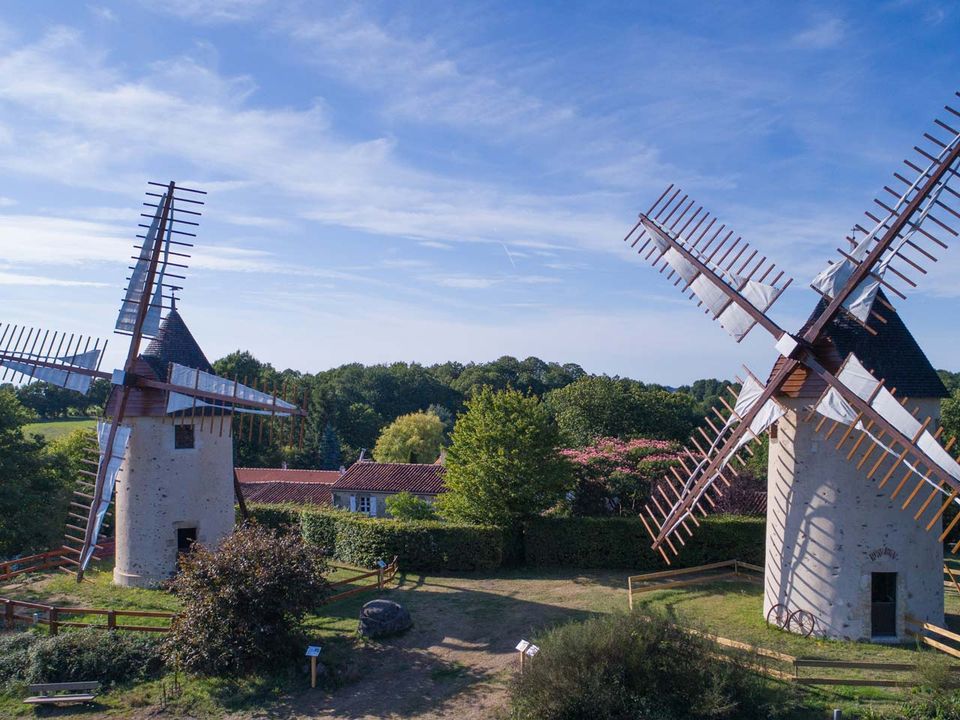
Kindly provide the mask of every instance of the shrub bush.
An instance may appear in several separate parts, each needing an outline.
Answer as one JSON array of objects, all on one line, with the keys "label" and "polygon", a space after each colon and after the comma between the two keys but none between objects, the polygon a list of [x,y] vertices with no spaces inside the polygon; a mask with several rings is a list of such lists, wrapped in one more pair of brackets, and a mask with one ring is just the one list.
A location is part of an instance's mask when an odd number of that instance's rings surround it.
[{"label": "shrub bush", "polygon": [[[609,518],[576,517],[572,518],[542,517],[529,520],[525,533],[525,561],[530,566],[562,566],[588,568],[626,568],[651,571],[664,568],[662,558],[650,546],[650,538],[640,519],[627,517]],[[675,567],[692,566],[732,559],[763,565],[765,522],[763,518],[735,516],[711,516],[699,520],[700,524],[674,561]]]},{"label": "shrub bush", "polygon": [[[299,526],[301,514],[304,510],[303,506],[291,503],[285,504],[248,504],[247,507],[249,519],[266,528],[277,530],[295,529]],[[243,521],[238,508],[237,517],[238,524]]]},{"label": "shrub bush", "polygon": [[253,524],[240,527],[213,551],[196,543],[181,559],[181,570],[173,582],[173,589],[183,602],[183,610],[175,619],[163,648],[170,662],[196,674],[240,676],[252,671],[276,670],[301,656],[305,642],[302,621],[306,613],[317,606],[330,589],[325,577],[326,567],[321,556],[296,533],[283,533]]},{"label": "shrub bush", "polygon": [[792,703],[785,691],[775,690],[732,659],[729,663],[716,658],[716,649],[702,639],[681,631],[662,618],[636,615],[613,615],[561,626],[540,639],[541,650],[513,686],[512,709],[515,720],[555,720],[643,718],[654,720],[744,719],[777,717],[778,713],[790,713]]},{"label": "shrub bush", "polygon": [[468,525],[431,521],[404,521],[371,518],[348,513],[336,519],[335,557],[340,561],[362,566],[372,566],[381,558],[388,561],[397,555],[402,569],[417,570],[490,570],[500,566],[503,553],[503,534],[500,529],[486,526]]},{"label": "shrub bush", "polygon": [[20,632],[0,637],[0,683],[6,685],[17,682],[74,682],[94,680],[107,684],[147,679],[158,676],[163,668],[159,639],[150,636],[88,628],[76,630],[64,631],[53,637],[30,632]]}]

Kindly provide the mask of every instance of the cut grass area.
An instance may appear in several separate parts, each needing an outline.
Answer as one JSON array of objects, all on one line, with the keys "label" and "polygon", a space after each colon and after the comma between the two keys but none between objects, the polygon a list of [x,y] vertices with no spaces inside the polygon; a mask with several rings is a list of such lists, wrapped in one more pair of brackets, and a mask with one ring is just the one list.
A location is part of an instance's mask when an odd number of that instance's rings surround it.
[{"label": "cut grass area", "polygon": [[96,418],[84,417],[86,418],[75,418],[64,420],[46,420],[28,424],[23,427],[23,431],[26,435],[37,434],[41,435],[49,442],[56,440],[69,434],[75,430],[81,428],[94,430],[96,427]]}]

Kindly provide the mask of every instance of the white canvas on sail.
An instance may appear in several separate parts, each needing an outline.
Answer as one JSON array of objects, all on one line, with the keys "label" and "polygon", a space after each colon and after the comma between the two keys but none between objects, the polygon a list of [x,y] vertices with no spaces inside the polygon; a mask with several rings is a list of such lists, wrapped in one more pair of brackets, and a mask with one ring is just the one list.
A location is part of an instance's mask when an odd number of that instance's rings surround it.
[{"label": "white canvas on sail", "polygon": [[[152,252],[156,243],[162,212],[166,199],[166,193],[157,205],[156,211],[142,243],[140,254],[132,271],[125,296],[119,313],[115,329],[122,332],[133,332],[135,325],[140,303],[145,300],[150,304],[145,317],[142,331],[144,335],[153,337],[158,333],[161,320],[162,300],[162,284],[169,258],[169,232],[166,239],[161,237],[161,256],[156,269],[154,292],[151,297],[144,298],[148,278]],[[173,211],[173,204],[171,200],[171,218]]]},{"label": "white canvas on sail", "polygon": [[94,509],[90,546],[86,548],[80,559],[81,571],[86,568],[93,554],[95,545],[105,516],[109,508],[116,483],[116,479],[124,459],[131,431],[129,427],[121,426],[116,431],[112,447],[108,453],[106,448],[109,438],[111,424],[98,420],[97,431],[98,443],[100,447],[100,454],[98,470],[98,477],[103,463],[107,463],[103,479],[100,501]]},{"label": "white canvas on sail", "polygon": [[[274,414],[282,416],[290,415],[289,410],[296,410],[297,406],[268,394],[225,378],[174,363],[171,363],[170,383],[181,387],[201,390],[232,397],[236,403],[253,402],[274,406],[278,411],[263,409],[249,409],[237,407],[229,408],[233,411],[257,414]],[[207,402],[179,392],[170,392],[167,407],[167,413],[179,412],[194,407],[220,407],[221,401]]]}]

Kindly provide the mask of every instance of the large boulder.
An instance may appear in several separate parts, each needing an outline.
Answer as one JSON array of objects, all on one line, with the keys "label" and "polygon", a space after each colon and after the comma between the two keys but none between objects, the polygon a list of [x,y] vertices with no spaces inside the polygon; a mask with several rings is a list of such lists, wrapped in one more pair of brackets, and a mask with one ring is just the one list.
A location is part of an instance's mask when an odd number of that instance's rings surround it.
[{"label": "large boulder", "polygon": [[358,634],[363,637],[376,638],[384,637],[402,632],[412,626],[412,620],[408,611],[398,603],[389,600],[377,599],[366,603],[361,609],[358,627]]}]

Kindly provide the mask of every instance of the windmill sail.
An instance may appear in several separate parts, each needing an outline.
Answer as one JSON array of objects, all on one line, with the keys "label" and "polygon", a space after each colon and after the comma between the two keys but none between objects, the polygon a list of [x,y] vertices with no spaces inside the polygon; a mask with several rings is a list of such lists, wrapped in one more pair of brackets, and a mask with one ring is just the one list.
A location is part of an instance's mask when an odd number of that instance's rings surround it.
[{"label": "windmill sail", "polygon": [[[166,410],[169,414],[201,408],[214,408],[229,407],[231,412],[237,412],[287,417],[301,412],[299,407],[273,395],[216,375],[175,363],[170,364],[170,384],[179,387],[183,392],[171,391],[168,397]],[[196,391],[204,391],[219,396],[223,399],[207,400],[199,398]]]},{"label": "windmill sail", "polygon": [[[891,484],[892,497],[898,496],[913,475],[917,480],[915,489],[908,494],[903,509],[910,504],[925,484],[947,498],[945,506],[952,503],[960,505],[960,465],[928,428],[932,420],[920,421],[878,380],[867,370],[856,356],[851,354],[835,377],[854,395],[844,394],[836,387],[828,387],[816,405],[816,411],[824,418],[848,427],[862,435],[846,459],[852,460],[862,445],[864,453],[857,461],[860,468],[866,465],[868,478],[879,478],[879,488],[886,486],[900,467],[904,470],[903,480]],[[866,419],[863,406],[858,400],[872,408],[883,422]],[[837,446],[838,451],[852,434],[848,431]],[[896,432],[892,432],[883,423],[888,423]]]},{"label": "windmill sail", "polygon": [[638,252],[642,254],[650,247],[645,259],[663,272],[669,267],[669,278],[677,276],[676,284],[710,314],[739,343],[757,323],[762,324],[777,338],[783,333],[768,321],[765,314],[792,281],[769,262],[738,237],[731,241],[734,234],[699,207],[690,215],[695,202],[670,186],[648,213],[641,214],[640,219],[624,240],[632,240],[632,247],[646,237]]},{"label": "windmill sail", "polygon": [[[843,295],[842,307],[863,324],[868,320],[880,287],[885,287],[904,300],[906,291],[917,286],[918,275],[928,274],[923,264],[937,261],[936,252],[948,249],[943,237],[956,238],[959,233],[944,220],[959,219],[960,183],[957,179],[960,168],[960,131],[937,119],[939,137],[925,132],[926,147],[914,146],[919,156],[917,162],[904,161],[915,174],[912,180],[896,172],[894,187],[884,186],[884,199],[874,199],[879,210],[865,213],[867,218],[863,224],[857,223],[848,239],[854,246],[848,251],[839,250],[842,260],[829,264],[812,282],[813,289],[830,299]],[[948,111],[960,118],[960,113],[947,106]]]},{"label": "windmill sail", "polygon": [[118,427],[113,440],[112,447],[108,448],[111,427],[110,423],[99,421],[97,429],[98,444],[100,448],[98,470],[99,485],[94,488],[94,500],[90,507],[87,524],[87,530],[80,553],[80,566],[81,572],[86,569],[92,557],[106,515],[111,504],[118,474],[124,459],[131,431],[129,427],[124,426]]},{"label": "windmill sail", "polygon": [[98,369],[106,343],[98,339],[12,325],[0,325],[0,366],[3,370],[0,380],[22,382],[42,381],[64,388],[84,393],[88,392],[93,379],[97,377],[107,377],[106,373],[100,373]]},{"label": "windmill sail", "polygon": [[[141,251],[131,274],[115,328],[119,332],[134,333],[139,306],[145,296],[149,296],[149,306],[142,327],[142,334],[154,338],[159,330],[163,305],[163,282],[170,259],[171,225],[167,223],[161,229],[164,202],[167,198],[166,192],[158,204],[141,247]],[[159,241],[159,255],[153,289],[146,287],[155,249]],[[170,215],[172,220],[175,199],[171,198]]]},{"label": "windmill sail", "polygon": [[689,518],[696,525],[695,509],[706,516],[704,505],[715,506],[715,497],[711,497],[710,490],[717,496],[722,496],[718,480],[729,486],[735,479],[728,466],[737,458],[742,464],[739,454],[744,447],[760,438],[785,412],[778,402],[769,397],[768,389],[749,372],[732,406],[723,401],[726,416],[720,409],[713,409],[717,422],[707,418],[708,432],[702,428],[697,429],[702,438],[692,437],[680,460],[684,475],[674,471],[674,477],[665,477],[666,486],[670,491],[669,495],[661,486],[657,490],[661,497],[657,498],[654,492],[651,503],[644,507],[647,516],[640,516],[653,540],[653,545],[669,564],[669,558],[663,549],[664,545],[676,554],[677,550],[672,538],[683,544],[678,534],[682,528],[689,536],[691,532],[686,522]]}]

